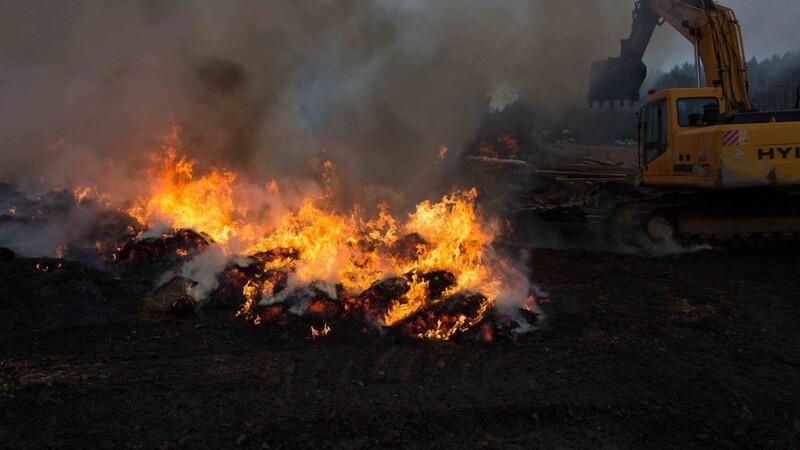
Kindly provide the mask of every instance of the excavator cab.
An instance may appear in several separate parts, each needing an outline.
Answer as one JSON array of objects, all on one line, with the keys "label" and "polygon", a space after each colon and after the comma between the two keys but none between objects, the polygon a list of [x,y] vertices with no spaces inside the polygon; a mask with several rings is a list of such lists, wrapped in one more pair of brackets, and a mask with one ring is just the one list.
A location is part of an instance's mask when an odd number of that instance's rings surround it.
[{"label": "excavator cab", "polygon": [[594,107],[597,103],[601,108],[608,102],[608,106],[615,107],[615,102],[624,107],[626,100],[631,106],[640,99],[640,89],[647,75],[647,67],[643,62],[622,56],[620,57],[613,57],[606,60],[596,61],[592,64],[590,75],[590,85],[588,95],[589,106]]}]

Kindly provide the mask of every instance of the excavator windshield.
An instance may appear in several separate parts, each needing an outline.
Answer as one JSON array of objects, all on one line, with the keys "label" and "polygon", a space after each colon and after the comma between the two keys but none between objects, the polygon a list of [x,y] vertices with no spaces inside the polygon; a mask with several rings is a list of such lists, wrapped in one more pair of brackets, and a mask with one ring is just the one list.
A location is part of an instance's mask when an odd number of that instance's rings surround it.
[{"label": "excavator windshield", "polygon": [[702,126],[705,122],[704,117],[705,112],[711,106],[719,107],[719,102],[717,98],[711,97],[698,97],[696,98],[682,98],[677,101],[678,122],[679,126],[684,127]]}]

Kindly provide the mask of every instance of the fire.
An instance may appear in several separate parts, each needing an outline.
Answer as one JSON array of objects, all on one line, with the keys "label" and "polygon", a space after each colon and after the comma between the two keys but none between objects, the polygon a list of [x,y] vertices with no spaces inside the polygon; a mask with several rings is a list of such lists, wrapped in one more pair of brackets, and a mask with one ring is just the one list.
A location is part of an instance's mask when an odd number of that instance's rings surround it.
[{"label": "fire", "polygon": [[310,326],[311,338],[314,339],[327,336],[330,333],[331,329],[327,323],[326,322],[320,330],[317,330],[314,326]]},{"label": "fire", "polygon": [[188,228],[201,230],[209,235],[214,241],[225,243],[237,232],[238,223],[235,217],[239,212],[234,201],[233,184],[237,176],[230,171],[216,170],[197,179],[193,179],[193,168],[195,161],[188,160],[185,156],[177,157],[177,152],[170,147],[166,152],[159,171],[153,180],[153,188],[150,196],[139,201],[128,213],[142,223],[152,226],[160,222],[168,223],[177,228]]},{"label": "fire", "polygon": [[439,146],[438,155],[439,160],[444,160],[446,155],[448,152],[448,147],[444,145]]},{"label": "fire", "polygon": [[497,139],[498,143],[505,147],[508,152],[508,156],[511,158],[516,158],[519,152],[519,142],[517,138],[512,135],[508,134],[503,134]]},{"label": "fire", "polygon": [[[148,228],[162,223],[174,229],[188,229],[205,234],[231,258],[241,255],[250,256],[254,266],[236,275],[243,302],[236,316],[255,324],[285,322],[287,314],[308,313],[324,319],[337,311],[351,314],[355,309],[384,327],[405,327],[409,336],[426,339],[447,339],[480,323],[500,295],[515,288],[508,285],[504,265],[491,251],[491,244],[499,230],[498,224],[480,219],[476,204],[478,194],[475,189],[453,192],[437,202],[422,201],[404,222],[389,213],[389,205],[380,205],[377,218],[365,218],[357,205],[348,213],[342,213],[335,200],[335,163],[326,160],[321,167],[323,192],[306,196],[299,204],[287,205],[275,179],[259,187],[246,185],[232,170],[214,168],[198,175],[196,162],[179,153],[178,129],[174,130],[165,140],[161,154],[153,158],[154,166],[149,175],[151,191],[126,212]],[[252,214],[249,195],[256,191],[277,198],[289,211],[266,222],[263,217]],[[321,329],[311,328],[311,338],[326,336],[331,329],[326,321]],[[390,294],[375,297],[369,293],[394,279],[384,287]],[[308,299],[294,303],[284,303],[293,297]],[[438,157],[443,158],[448,148],[441,146]],[[76,193],[76,199],[86,197],[82,190]],[[179,248],[180,256],[187,257],[188,251]]]},{"label": "fire", "polygon": [[386,326],[391,326],[406,318],[424,306],[428,300],[429,296],[428,289],[428,282],[413,279],[409,290],[402,302],[394,302],[391,307],[384,316],[383,321]]},{"label": "fire", "polygon": [[440,203],[431,204],[428,200],[419,204],[405,228],[409,232],[417,233],[433,244],[430,248],[420,250],[420,259],[410,269],[425,272],[433,270],[447,270],[457,277],[457,285],[464,289],[479,289],[485,292],[488,287],[496,295],[496,281],[490,281],[490,269],[482,261],[484,251],[491,243],[494,237],[491,231],[485,229],[476,216],[475,205],[477,190],[473,189],[465,192],[457,192],[450,196],[445,196]]},{"label": "fire", "polygon": [[241,317],[247,320],[252,320],[257,326],[261,320],[252,313],[258,301],[259,288],[251,281],[248,281],[243,288],[243,293],[246,300],[244,305],[242,307],[236,314],[237,317]]},{"label": "fire", "polygon": [[520,149],[520,144],[518,139],[514,136],[510,134],[502,134],[496,139],[495,143],[484,141],[477,142],[477,152],[481,157],[507,159],[517,159]]},{"label": "fire", "polygon": [[[197,161],[189,159],[184,155],[178,156],[179,128],[173,127],[172,133],[165,138],[165,143],[160,154],[153,156],[154,168],[149,171],[148,178],[152,187],[149,195],[140,197],[138,202],[126,212],[141,223],[150,227],[160,224],[166,224],[174,228],[182,228],[200,230],[217,243],[226,244],[234,240],[241,242],[252,241],[262,230],[253,229],[253,223],[247,219],[250,212],[250,201],[242,192],[235,173],[225,169],[212,168],[209,173],[197,177],[194,172]],[[278,192],[277,184],[273,181],[265,186],[263,191]]]},{"label": "fire", "polygon": [[76,204],[80,204],[88,199],[92,199],[103,204],[107,207],[111,207],[112,203],[110,195],[99,192],[96,187],[77,187],[72,190],[74,199]]},{"label": "fire", "polygon": [[309,283],[316,280],[333,280],[337,276],[342,262],[339,257],[341,251],[345,249],[347,243],[353,233],[353,225],[344,217],[326,212],[314,206],[310,200],[306,199],[298,212],[286,215],[274,232],[258,241],[251,249],[251,253],[279,248],[297,249],[301,256],[300,261],[292,258],[288,260],[281,259],[271,264],[270,268],[290,266],[294,271],[300,283]]},{"label": "fire", "polygon": [[53,271],[58,270],[62,268],[62,264],[63,263],[59,262],[57,264],[53,266],[48,263],[36,263],[35,266],[36,269],[41,272],[46,273]]},{"label": "fire", "polygon": [[77,203],[81,203],[92,193],[92,189],[88,187],[83,187],[81,188],[76,188],[73,190],[73,194]]}]

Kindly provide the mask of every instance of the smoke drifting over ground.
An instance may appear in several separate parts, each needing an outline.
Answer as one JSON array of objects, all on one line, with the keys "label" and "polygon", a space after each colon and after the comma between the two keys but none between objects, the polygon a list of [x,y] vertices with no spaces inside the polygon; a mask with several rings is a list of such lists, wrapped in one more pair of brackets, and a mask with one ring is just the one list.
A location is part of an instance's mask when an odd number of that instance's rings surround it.
[{"label": "smoke drifting over ground", "polygon": [[182,127],[183,150],[203,164],[228,167],[260,180],[290,176],[303,179],[318,176],[320,160],[334,160],[344,201],[371,203],[384,195],[406,203],[430,193],[448,162],[437,164],[437,151],[442,144],[457,151],[473,133],[481,110],[489,104],[488,94],[499,85],[515,85],[527,99],[556,108],[580,99],[589,63],[619,38],[595,25],[603,11],[599,1],[574,4],[541,0],[483,1],[310,0],[302,2],[130,1],[59,2],[40,0],[0,4],[0,99],[3,166],[0,179],[41,189],[93,185],[121,196],[134,194],[141,169],[146,163],[145,150],[158,148],[157,136],[167,134],[173,121]]}]

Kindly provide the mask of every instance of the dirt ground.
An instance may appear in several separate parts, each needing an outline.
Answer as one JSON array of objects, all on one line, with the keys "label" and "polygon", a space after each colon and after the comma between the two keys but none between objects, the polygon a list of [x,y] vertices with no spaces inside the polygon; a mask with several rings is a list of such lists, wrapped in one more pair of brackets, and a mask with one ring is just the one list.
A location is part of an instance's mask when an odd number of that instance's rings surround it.
[{"label": "dirt ground", "polygon": [[77,448],[585,448],[800,448],[800,286],[793,272],[800,262],[799,244],[776,243],[656,258],[578,251],[532,250],[530,265],[533,280],[550,295],[543,327],[515,342],[475,343],[393,341],[334,329],[327,338],[316,340],[283,330],[252,327],[234,319],[231,312],[208,312],[187,320],[152,323],[137,320],[134,309],[143,286],[70,263],[45,273],[34,267],[43,260],[13,259],[0,265],[0,448]]}]

